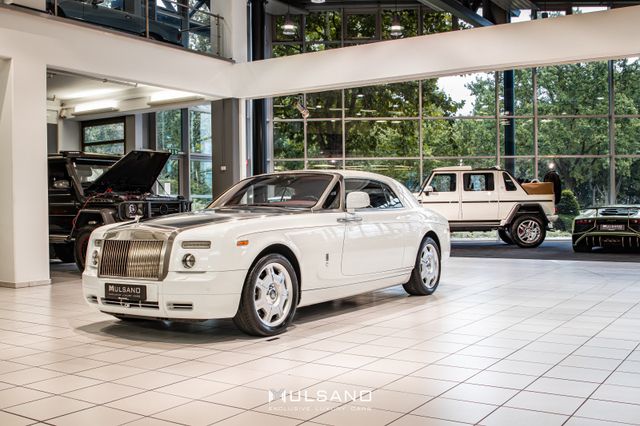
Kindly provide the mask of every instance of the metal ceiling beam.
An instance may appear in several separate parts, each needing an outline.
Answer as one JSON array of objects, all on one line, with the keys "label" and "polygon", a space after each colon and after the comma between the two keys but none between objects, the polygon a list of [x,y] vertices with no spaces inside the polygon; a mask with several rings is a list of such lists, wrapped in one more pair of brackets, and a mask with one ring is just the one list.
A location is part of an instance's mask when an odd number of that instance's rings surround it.
[{"label": "metal ceiling beam", "polygon": [[463,6],[462,4],[455,0],[418,0],[419,2],[428,7],[437,11],[448,12],[470,24],[476,27],[492,26],[494,24],[487,19],[479,15],[473,11]]}]

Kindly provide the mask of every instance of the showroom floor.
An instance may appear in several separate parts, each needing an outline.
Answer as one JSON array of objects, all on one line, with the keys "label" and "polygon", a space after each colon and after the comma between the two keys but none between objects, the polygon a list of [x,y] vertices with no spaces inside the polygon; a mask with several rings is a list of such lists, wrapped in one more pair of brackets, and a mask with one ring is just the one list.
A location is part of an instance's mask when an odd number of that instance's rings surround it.
[{"label": "showroom floor", "polygon": [[[67,267],[53,265],[53,286],[15,290],[0,288],[0,424],[4,426],[43,422],[59,425],[171,424],[270,425],[320,424],[337,425],[447,425],[462,424],[505,425],[599,425],[621,423],[640,424],[640,264],[624,263],[452,258],[436,296],[424,298],[407,297],[400,287],[300,310],[294,328],[278,338],[256,339],[242,336],[228,320],[202,324],[124,323],[93,311],[83,303],[78,273]],[[272,395],[301,390],[294,401],[267,400]],[[349,402],[356,395],[363,399]]]}]

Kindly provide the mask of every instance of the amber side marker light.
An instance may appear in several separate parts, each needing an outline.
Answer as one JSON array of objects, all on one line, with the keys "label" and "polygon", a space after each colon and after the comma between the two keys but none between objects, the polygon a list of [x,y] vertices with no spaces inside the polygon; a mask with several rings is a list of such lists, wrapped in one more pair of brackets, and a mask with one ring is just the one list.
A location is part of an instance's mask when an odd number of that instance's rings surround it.
[{"label": "amber side marker light", "polygon": [[248,246],[249,245],[249,241],[247,240],[240,240],[236,242],[238,247],[244,246]]}]

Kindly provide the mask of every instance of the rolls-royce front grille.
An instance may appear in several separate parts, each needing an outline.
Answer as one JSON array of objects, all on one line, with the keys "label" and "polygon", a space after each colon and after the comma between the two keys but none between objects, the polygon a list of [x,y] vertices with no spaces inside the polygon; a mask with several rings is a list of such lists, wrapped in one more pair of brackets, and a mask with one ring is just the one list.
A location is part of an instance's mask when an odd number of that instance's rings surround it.
[{"label": "rolls-royce front grille", "polygon": [[127,278],[150,279],[157,280],[160,278],[161,270],[163,241],[155,240],[114,240],[106,239],[103,243],[103,249],[99,269],[99,276],[104,277],[118,277]]}]

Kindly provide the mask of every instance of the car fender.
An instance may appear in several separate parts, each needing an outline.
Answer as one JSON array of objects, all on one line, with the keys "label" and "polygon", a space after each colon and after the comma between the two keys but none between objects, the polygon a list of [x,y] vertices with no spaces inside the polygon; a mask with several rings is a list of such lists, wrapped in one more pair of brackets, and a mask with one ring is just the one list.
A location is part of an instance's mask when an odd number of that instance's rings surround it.
[{"label": "car fender", "polygon": [[117,222],[114,209],[84,209],[79,211],[76,217],[74,226],[75,232],[86,226],[98,227],[104,225],[112,224]]}]

